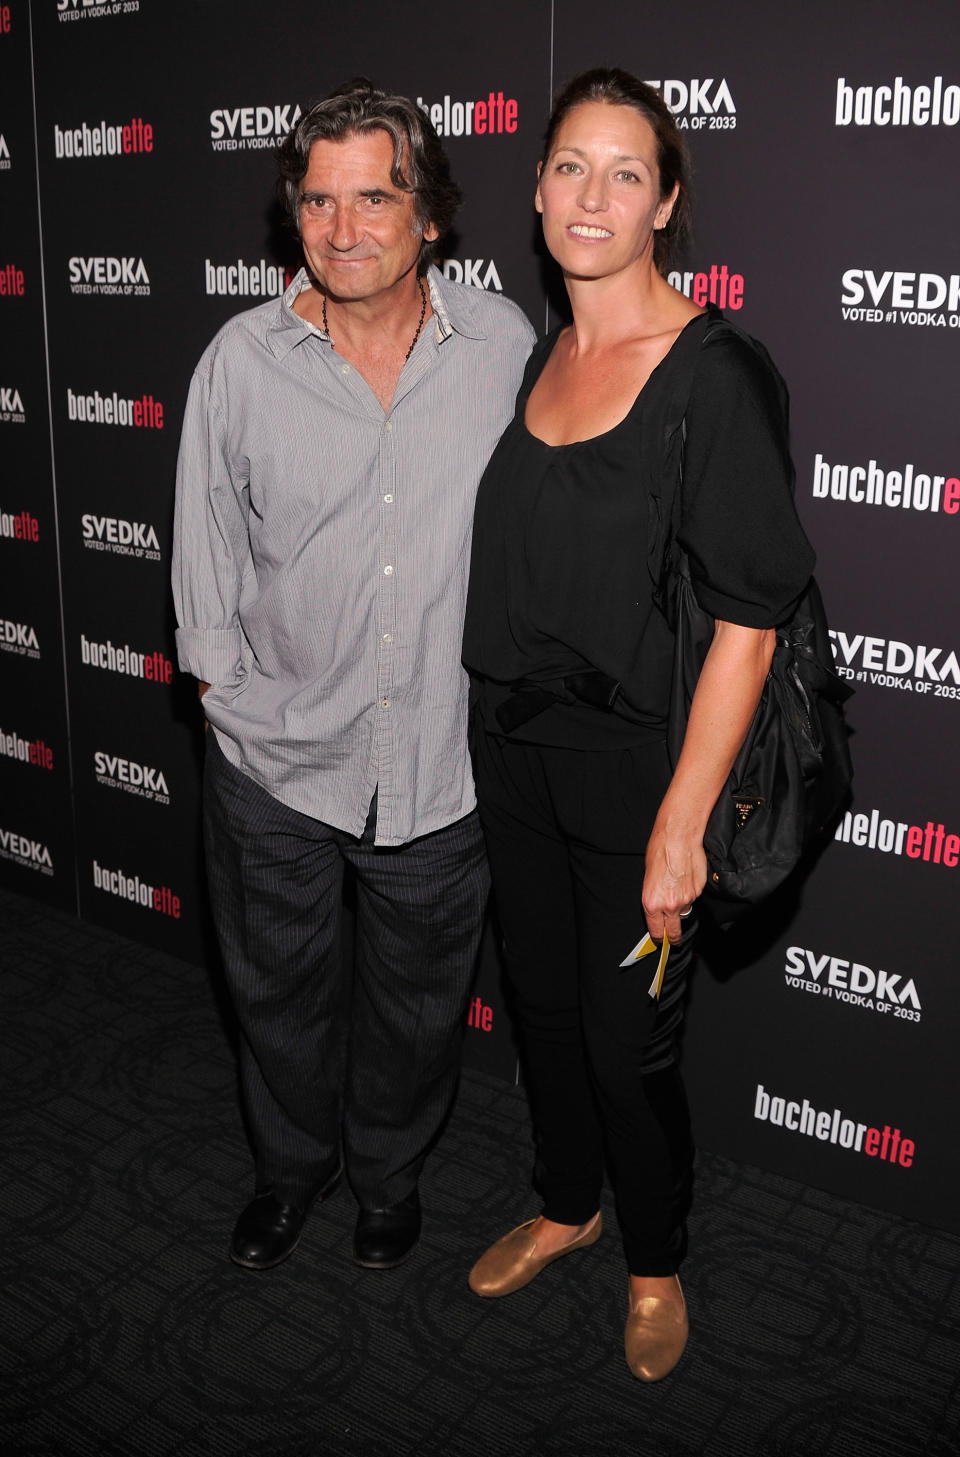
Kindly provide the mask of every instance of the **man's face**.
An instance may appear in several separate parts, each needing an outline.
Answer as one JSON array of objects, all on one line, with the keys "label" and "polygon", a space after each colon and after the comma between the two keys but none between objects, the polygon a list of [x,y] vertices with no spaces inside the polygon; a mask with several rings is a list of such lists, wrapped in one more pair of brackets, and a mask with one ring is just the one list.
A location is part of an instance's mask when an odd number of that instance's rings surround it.
[{"label": "man's face", "polygon": [[353,301],[373,299],[390,293],[415,269],[423,237],[432,242],[438,234],[432,223],[421,233],[416,220],[413,195],[395,187],[390,176],[394,153],[393,141],[386,131],[378,130],[361,134],[352,134],[339,141],[317,140],[311,147],[308,169],[300,184],[300,229],[305,258],[317,282],[334,300]]}]

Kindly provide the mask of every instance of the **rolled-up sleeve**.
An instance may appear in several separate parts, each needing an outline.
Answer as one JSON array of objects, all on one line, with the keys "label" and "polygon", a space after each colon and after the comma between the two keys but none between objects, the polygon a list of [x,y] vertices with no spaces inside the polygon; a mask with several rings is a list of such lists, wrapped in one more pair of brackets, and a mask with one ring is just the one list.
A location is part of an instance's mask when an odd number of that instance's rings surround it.
[{"label": "rolled-up sleeve", "polygon": [[693,581],[700,605],[715,617],[756,628],[772,627],[785,619],[806,586],[814,566],[814,554],[798,518],[793,495],[794,473],[789,451],[785,390],[771,366],[743,340],[727,333],[709,341],[702,352],[688,408],[680,540],[689,554]]},{"label": "rolled-up sleeve", "polygon": [[192,379],[186,406],[178,460],[172,560],[172,583],[177,623],[176,641],[180,668],[203,681],[223,685],[237,684],[244,678],[243,635],[238,618],[243,580],[251,562],[247,522],[246,482],[231,468],[224,421],[212,396],[210,362],[204,360]]}]

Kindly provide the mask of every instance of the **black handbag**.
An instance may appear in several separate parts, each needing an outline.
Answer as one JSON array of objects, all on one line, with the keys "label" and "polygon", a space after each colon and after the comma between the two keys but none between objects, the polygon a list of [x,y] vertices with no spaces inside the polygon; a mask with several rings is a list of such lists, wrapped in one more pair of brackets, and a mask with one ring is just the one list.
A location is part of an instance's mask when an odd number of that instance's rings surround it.
[{"label": "black handbag", "polygon": [[[829,835],[850,798],[853,772],[843,705],[853,690],[834,670],[826,616],[817,583],[812,579],[789,619],[777,628],[775,651],[759,705],[727,781],[710,816],[704,838],[709,873],[704,893],[721,923],[770,895]],[[714,619],[698,605],[687,558],[676,539],[679,504],[675,486],[672,499],[663,496],[658,505],[668,533],[662,551],[656,598],[676,638],[667,737],[671,765],[675,766],[681,750],[694,691],[714,634]],[[673,475],[681,492],[685,421],[681,418],[679,468]],[[764,358],[780,383],[785,406],[785,390],[764,348],[736,329]],[[734,327],[712,312],[700,338],[714,327]],[[692,355],[688,382],[692,383],[696,357]]]}]

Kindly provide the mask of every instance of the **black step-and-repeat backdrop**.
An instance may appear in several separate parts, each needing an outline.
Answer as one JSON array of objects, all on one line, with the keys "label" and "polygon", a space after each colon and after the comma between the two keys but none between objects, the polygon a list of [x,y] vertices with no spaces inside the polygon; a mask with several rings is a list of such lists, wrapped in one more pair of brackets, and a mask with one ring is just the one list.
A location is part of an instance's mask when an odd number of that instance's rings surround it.
[{"label": "black step-and-repeat backdrop", "polygon": [[[3,884],[200,963],[211,959],[197,822],[202,739],[193,683],[177,675],[168,584],[174,463],[187,382],[203,346],[228,316],[280,292],[299,261],[273,202],[273,149],[306,105],[358,72],[418,99],[444,139],[466,198],[444,268],[451,277],[513,296],[542,331],[563,301],[539,243],[531,191],[550,91],[585,65],[620,63],[659,86],[689,139],[695,166],[696,235],[671,280],[700,303],[712,300],[767,343],[791,385],[798,508],[816,546],[840,670],[853,682],[857,800],[802,891],[715,946],[695,985],[685,1055],[699,1140],[707,1147],[959,1231],[954,1034],[960,1012],[954,945],[960,925],[960,787],[955,767],[960,719],[960,435],[956,400],[960,338],[960,17],[954,0],[774,7],[757,0],[693,0],[672,10],[615,0],[533,0],[427,10],[415,3],[218,0],[186,7],[155,0],[0,0],[0,876]],[[512,1078],[515,1064],[491,927],[469,1015],[467,1060]]]}]

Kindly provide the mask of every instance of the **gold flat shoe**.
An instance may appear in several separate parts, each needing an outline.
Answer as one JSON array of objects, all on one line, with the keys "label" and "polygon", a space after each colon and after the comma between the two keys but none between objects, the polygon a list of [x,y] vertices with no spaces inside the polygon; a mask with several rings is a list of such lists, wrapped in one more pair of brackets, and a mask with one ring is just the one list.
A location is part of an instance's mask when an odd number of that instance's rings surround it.
[{"label": "gold flat shoe", "polygon": [[469,1283],[471,1290],[483,1297],[500,1297],[519,1289],[531,1282],[543,1269],[562,1256],[595,1243],[602,1232],[602,1213],[598,1211],[584,1233],[556,1252],[548,1255],[537,1255],[537,1241],[529,1232],[534,1220],[528,1221],[496,1241],[481,1257],[470,1272]]},{"label": "gold flat shoe", "polygon": [[626,1324],[624,1343],[627,1363],[633,1375],[643,1381],[652,1382],[660,1380],[669,1374],[679,1362],[687,1343],[689,1332],[689,1324],[686,1306],[681,1288],[682,1309],[679,1313],[671,1301],[655,1296],[641,1297],[635,1304],[631,1304]]}]

